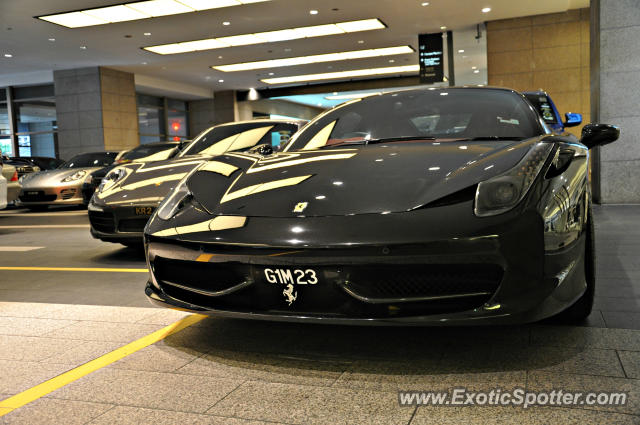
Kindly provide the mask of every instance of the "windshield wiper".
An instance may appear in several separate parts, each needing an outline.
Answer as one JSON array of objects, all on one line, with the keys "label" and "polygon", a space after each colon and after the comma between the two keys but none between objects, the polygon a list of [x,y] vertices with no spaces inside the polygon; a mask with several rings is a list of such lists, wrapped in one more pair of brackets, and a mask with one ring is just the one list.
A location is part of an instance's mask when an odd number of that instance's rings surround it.
[{"label": "windshield wiper", "polygon": [[392,142],[411,141],[415,140],[434,141],[438,139],[431,136],[397,136],[399,137],[394,137],[375,139],[371,139],[365,140],[366,144],[374,144]]},{"label": "windshield wiper", "polygon": [[518,141],[526,139],[526,137],[516,136],[477,136],[479,137],[467,138],[462,138],[454,140],[456,141],[477,141],[485,140],[508,141]]}]

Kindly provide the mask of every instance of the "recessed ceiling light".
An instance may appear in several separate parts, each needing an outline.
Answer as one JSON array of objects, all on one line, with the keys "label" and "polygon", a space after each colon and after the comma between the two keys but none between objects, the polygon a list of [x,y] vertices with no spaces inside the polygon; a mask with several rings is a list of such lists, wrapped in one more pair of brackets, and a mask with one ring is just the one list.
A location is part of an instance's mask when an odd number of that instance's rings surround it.
[{"label": "recessed ceiling light", "polygon": [[389,63],[393,63],[396,61],[394,59],[390,59],[389,62]]},{"label": "recessed ceiling light", "polygon": [[87,46],[80,46],[81,51],[82,50],[86,50],[87,48]]},{"label": "recessed ceiling light", "polygon": [[364,44],[364,40],[358,40],[358,42],[356,43],[360,44]]},{"label": "recessed ceiling light", "polygon": [[423,2],[422,1],[421,6],[425,7],[423,6],[427,6],[431,3],[427,2]]},{"label": "recessed ceiling light", "polygon": [[459,48],[458,53],[463,53],[466,51],[464,49],[460,49]]},{"label": "recessed ceiling light", "polygon": [[71,28],[101,25],[118,22],[146,19],[159,16],[165,16],[240,5],[261,2],[270,0],[146,0],[127,3],[111,6],[40,16],[38,18],[52,23]]},{"label": "recessed ceiling light", "polygon": [[484,13],[487,13],[491,11],[491,8],[490,7],[486,7],[481,10],[483,14]]},{"label": "recessed ceiling light", "polygon": [[478,73],[481,71],[477,69],[473,71],[473,72],[477,74]]},{"label": "recessed ceiling light", "polygon": [[419,65],[410,65],[406,66],[400,66],[343,71],[327,73],[303,75],[266,79],[260,80],[267,84],[282,84],[304,82],[325,80],[349,78],[367,76],[385,75],[407,73],[415,73],[419,71]]},{"label": "recessed ceiling light", "polygon": [[269,76],[273,76],[275,74],[273,72],[269,72],[268,74]]},{"label": "recessed ceiling light", "polygon": [[140,64],[144,65],[147,65],[147,62],[143,62]]},{"label": "recessed ceiling light", "polygon": [[222,59],[224,57],[220,55],[219,57],[218,55],[218,59]]},{"label": "recessed ceiling light", "polygon": [[14,56],[11,54],[6,53],[5,55],[4,53],[4,57],[7,58],[11,58]]},{"label": "recessed ceiling light", "polygon": [[293,66],[316,63],[331,62],[367,58],[388,56],[412,53],[415,51],[409,46],[397,46],[393,47],[352,51],[338,52],[325,54],[297,57],[243,63],[212,66],[213,69],[225,72],[232,72]]},{"label": "recessed ceiling light", "polygon": [[49,38],[48,41],[53,42],[57,41],[56,40],[55,38]]},{"label": "recessed ceiling light", "polygon": [[476,66],[472,66],[472,70],[474,70],[478,68]]},{"label": "recessed ceiling light", "polygon": [[312,15],[317,15],[319,13],[318,10],[311,10],[308,12]]},{"label": "recessed ceiling light", "polygon": [[224,80],[223,79],[219,79],[218,82],[220,83],[224,83]]},{"label": "recessed ceiling light", "polygon": [[224,27],[225,26],[228,26],[232,24],[228,21],[227,21],[223,22]]},{"label": "recessed ceiling light", "polygon": [[142,35],[147,36],[151,36],[151,33],[150,32],[146,32]]},{"label": "recessed ceiling light", "polygon": [[440,28],[441,30],[445,30],[448,28],[445,26],[441,26]]},{"label": "recessed ceiling light", "polygon": [[[228,47],[258,44],[287,40],[292,40],[372,30],[387,28],[378,18],[368,19],[305,27],[301,27],[282,30],[207,39],[143,47],[146,50],[159,54],[173,54]],[[212,47],[205,47],[209,41]]]}]

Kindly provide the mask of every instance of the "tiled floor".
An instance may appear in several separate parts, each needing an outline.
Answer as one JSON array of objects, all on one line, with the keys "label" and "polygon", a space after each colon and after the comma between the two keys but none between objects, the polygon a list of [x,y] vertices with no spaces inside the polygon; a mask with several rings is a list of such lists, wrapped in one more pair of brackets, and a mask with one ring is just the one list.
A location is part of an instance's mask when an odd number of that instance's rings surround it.
[{"label": "tiled floor", "polygon": [[[477,328],[371,328],[268,323],[209,318],[65,386],[1,418],[0,423],[35,424],[298,424],[496,424],[603,423],[640,424],[640,260],[640,225],[640,207],[607,207],[597,207],[598,307],[585,326],[563,326],[550,322],[525,326]],[[78,274],[51,277],[60,287],[49,284],[51,279],[21,272],[1,273],[0,290],[0,401],[180,319],[185,313],[153,308],[139,295],[146,277],[114,273],[118,277]],[[628,405],[615,407],[591,406],[514,408],[510,407],[400,407],[397,390],[443,390],[463,386],[473,391],[522,388],[529,390],[602,391],[629,392]],[[35,251],[32,258],[4,257],[0,265],[45,261],[61,261],[65,258],[84,267],[110,259],[109,267],[144,267],[143,259],[116,246],[99,244],[74,231],[53,250]],[[0,235],[0,245],[8,245],[15,234]],[[74,287],[80,298],[93,302],[73,302]],[[36,237],[25,231],[22,239]],[[119,292],[110,300],[108,291]]]}]

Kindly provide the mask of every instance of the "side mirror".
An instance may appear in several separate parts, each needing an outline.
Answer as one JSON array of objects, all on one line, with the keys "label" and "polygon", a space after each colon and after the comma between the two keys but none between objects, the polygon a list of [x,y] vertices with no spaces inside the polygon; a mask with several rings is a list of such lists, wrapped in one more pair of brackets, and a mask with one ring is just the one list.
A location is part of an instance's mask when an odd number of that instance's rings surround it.
[{"label": "side mirror", "polygon": [[578,113],[566,113],[565,116],[565,120],[564,127],[572,127],[580,125],[582,122],[582,115]]},{"label": "side mirror", "polygon": [[269,144],[261,144],[251,149],[251,153],[256,153],[263,156],[267,156],[273,154],[274,152],[273,146]]},{"label": "side mirror", "polygon": [[620,130],[617,126],[606,124],[588,124],[583,127],[580,142],[590,149],[596,146],[602,146],[614,142],[619,138]]}]

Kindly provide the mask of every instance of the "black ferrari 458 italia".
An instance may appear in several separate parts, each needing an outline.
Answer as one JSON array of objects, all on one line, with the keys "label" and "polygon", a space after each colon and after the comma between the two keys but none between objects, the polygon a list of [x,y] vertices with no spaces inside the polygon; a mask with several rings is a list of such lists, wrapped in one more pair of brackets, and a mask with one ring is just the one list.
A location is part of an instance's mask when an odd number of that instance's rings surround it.
[{"label": "black ferrari 458 italia", "polygon": [[488,88],[433,88],[393,92],[353,101],[321,114],[297,133],[282,153],[254,152],[222,155],[191,172],[160,205],[144,231],[150,278],[145,292],[153,303],[207,314],[255,319],[356,324],[422,324],[443,325],[525,323],[557,315],[579,321],[591,312],[595,285],[593,221],[589,177],[589,148],[615,141],[620,131],[614,125],[586,124],[581,139],[552,133],[523,96],[513,90]]}]

